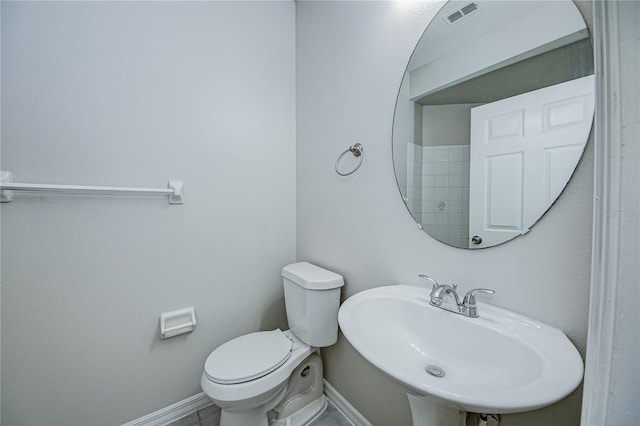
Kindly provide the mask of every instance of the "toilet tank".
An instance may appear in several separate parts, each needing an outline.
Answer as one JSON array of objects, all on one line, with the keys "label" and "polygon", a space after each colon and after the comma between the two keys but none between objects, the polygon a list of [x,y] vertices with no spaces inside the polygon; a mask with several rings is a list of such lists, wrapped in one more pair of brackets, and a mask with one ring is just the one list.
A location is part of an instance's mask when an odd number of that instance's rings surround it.
[{"label": "toilet tank", "polygon": [[299,262],[285,266],[282,270],[287,318],[290,329],[297,337],[309,346],[318,347],[323,347],[335,344],[337,340],[338,324],[338,313],[341,288],[344,284],[343,276],[306,262]]}]

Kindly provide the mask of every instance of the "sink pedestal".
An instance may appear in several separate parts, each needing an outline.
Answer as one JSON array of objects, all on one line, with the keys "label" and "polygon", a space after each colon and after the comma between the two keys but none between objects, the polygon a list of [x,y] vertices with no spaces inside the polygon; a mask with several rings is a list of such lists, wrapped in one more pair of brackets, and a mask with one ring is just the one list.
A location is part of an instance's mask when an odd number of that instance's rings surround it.
[{"label": "sink pedestal", "polygon": [[466,422],[466,412],[437,403],[428,398],[407,393],[412,417],[412,422],[414,426],[465,426]]}]

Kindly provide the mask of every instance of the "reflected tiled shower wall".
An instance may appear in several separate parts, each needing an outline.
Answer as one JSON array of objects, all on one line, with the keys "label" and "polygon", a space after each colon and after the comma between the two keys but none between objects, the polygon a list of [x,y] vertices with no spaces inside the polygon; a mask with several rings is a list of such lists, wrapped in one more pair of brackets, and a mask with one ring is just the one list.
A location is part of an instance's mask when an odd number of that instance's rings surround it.
[{"label": "reflected tiled shower wall", "polygon": [[407,165],[407,193],[409,208],[420,221],[424,229],[431,235],[444,242],[457,247],[468,247],[469,227],[469,145],[422,146],[409,143]]}]

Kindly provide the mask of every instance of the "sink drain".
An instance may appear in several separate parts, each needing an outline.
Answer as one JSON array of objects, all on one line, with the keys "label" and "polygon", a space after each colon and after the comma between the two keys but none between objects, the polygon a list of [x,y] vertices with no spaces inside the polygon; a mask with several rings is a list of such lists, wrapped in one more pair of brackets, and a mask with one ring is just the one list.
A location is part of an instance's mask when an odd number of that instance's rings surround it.
[{"label": "sink drain", "polygon": [[445,371],[439,367],[434,365],[429,365],[425,367],[425,371],[432,376],[433,376],[437,378],[441,378],[445,376]]}]

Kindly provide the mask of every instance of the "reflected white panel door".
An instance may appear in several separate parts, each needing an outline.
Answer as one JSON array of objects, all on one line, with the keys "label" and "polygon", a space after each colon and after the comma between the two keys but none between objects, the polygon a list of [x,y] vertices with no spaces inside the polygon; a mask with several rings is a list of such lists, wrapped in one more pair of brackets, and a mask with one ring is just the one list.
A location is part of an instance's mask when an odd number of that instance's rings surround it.
[{"label": "reflected white panel door", "polygon": [[[473,108],[471,112],[470,159],[470,248],[488,247],[504,242],[528,231],[556,199],[570,178],[580,158],[586,144],[592,124],[594,105],[594,76],[588,76]],[[482,243],[473,243],[474,236],[481,237]]]}]

